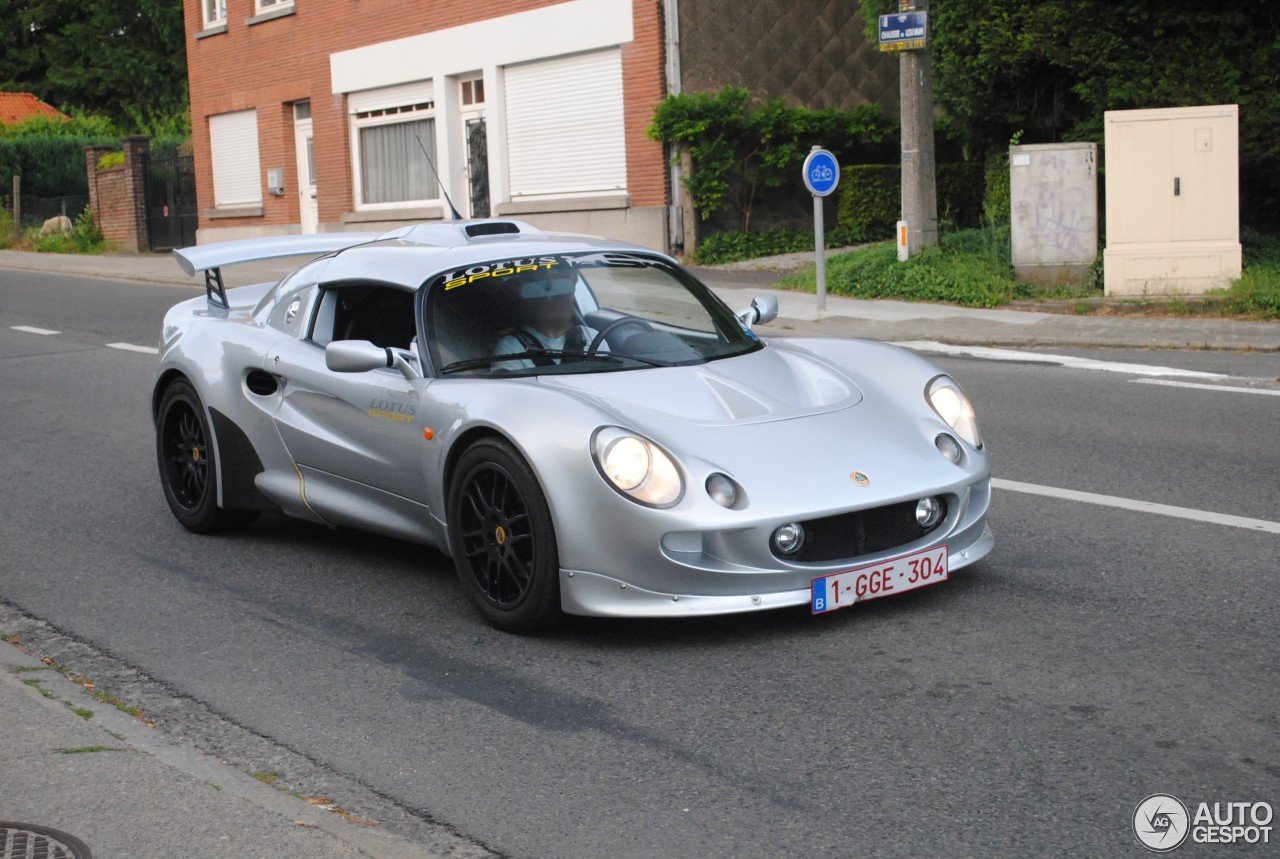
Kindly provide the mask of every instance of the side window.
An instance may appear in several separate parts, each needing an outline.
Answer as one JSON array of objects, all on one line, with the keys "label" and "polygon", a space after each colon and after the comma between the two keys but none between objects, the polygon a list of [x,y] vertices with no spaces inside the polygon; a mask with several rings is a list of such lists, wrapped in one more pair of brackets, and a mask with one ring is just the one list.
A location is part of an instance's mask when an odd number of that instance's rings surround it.
[{"label": "side window", "polygon": [[311,304],[317,288],[315,283],[301,285],[284,293],[274,306],[267,320],[270,326],[294,337],[301,337],[310,312]]},{"label": "side window", "polygon": [[366,340],[383,347],[409,348],[416,335],[413,291],[385,285],[356,283],[325,287],[320,297],[311,335],[312,340],[322,346],[334,340]]}]

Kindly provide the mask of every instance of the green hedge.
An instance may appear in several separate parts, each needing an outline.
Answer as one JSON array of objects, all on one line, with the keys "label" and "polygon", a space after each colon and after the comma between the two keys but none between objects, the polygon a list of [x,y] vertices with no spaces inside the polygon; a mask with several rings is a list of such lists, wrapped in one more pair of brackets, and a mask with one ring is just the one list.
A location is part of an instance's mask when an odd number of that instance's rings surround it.
[{"label": "green hedge", "polygon": [[11,177],[17,174],[22,175],[22,193],[35,196],[50,197],[88,194],[84,146],[93,143],[113,144],[112,140],[83,140],[65,137],[28,137],[0,137],[0,178],[11,183]]},{"label": "green hedge", "polygon": [[[852,165],[842,169],[837,226],[843,236],[854,242],[877,241],[892,236],[901,211],[901,166],[894,165]],[[939,225],[954,228],[969,228],[978,226],[981,221],[984,189],[984,174],[982,165],[973,163],[938,164],[935,172]]]}]

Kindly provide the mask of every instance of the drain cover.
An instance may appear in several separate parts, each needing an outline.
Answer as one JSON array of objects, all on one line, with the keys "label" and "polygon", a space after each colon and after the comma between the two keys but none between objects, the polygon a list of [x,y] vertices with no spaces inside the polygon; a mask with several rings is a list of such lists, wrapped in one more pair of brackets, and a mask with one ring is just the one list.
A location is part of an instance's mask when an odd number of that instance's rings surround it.
[{"label": "drain cover", "polygon": [[31,824],[0,821],[0,859],[92,859],[91,851],[83,842],[71,835],[46,827]]}]

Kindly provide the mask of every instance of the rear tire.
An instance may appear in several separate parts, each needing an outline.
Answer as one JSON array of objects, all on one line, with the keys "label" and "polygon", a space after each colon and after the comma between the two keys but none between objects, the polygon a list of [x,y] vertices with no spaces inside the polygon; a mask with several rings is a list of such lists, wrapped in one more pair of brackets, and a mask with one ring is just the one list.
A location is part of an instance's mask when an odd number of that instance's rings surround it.
[{"label": "rear tire", "polygon": [[166,500],[175,518],[187,529],[199,533],[213,533],[246,526],[258,517],[255,511],[225,510],[218,506],[218,463],[204,406],[194,388],[184,379],[170,384],[163,394],[158,411],[156,446],[158,468]]},{"label": "rear tire", "polygon": [[531,468],[511,443],[495,438],[478,441],[463,453],[454,470],[447,507],[450,545],[460,584],[481,615],[493,625],[509,632],[527,632],[550,625],[560,617],[559,561],[555,534],[548,504]]}]

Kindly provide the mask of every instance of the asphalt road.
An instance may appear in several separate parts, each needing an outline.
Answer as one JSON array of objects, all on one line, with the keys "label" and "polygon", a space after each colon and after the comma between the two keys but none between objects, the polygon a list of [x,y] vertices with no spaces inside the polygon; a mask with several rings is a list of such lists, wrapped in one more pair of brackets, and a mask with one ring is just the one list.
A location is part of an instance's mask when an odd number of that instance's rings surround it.
[{"label": "asphalt road", "polygon": [[[1144,856],[1129,827],[1134,806],[1150,793],[1169,792],[1188,802],[1280,801],[1279,534],[1005,490],[996,491],[991,519],[998,541],[993,556],[944,584],[815,619],[803,610],[680,622],[569,620],[550,634],[516,638],[489,629],[466,604],[442,555],[414,545],[265,517],[245,533],[213,538],[185,533],[167,511],[155,471],[148,401],[154,357],[105,344],[154,345],[164,309],[193,290],[0,271],[0,471],[5,513],[0,522],[0,610],[48,624],[42,640],[65,664],[148,709],[160,728],[251,769],[279,772],[286,785],[357,792],[349,807],[407,832],[438,831],[442,851],[470,843],[504,856]],[[1136,383],[1126,374],[938,357],[975,399],[997,478],[1262,520],[1280,522],[1279,396]],[[1095,356],[1229,373],[1247,388],[1280,375],[1277,355],[1158,352]],[[1267,855],[1263,847],[1185,845],[1177,856]]]}]

